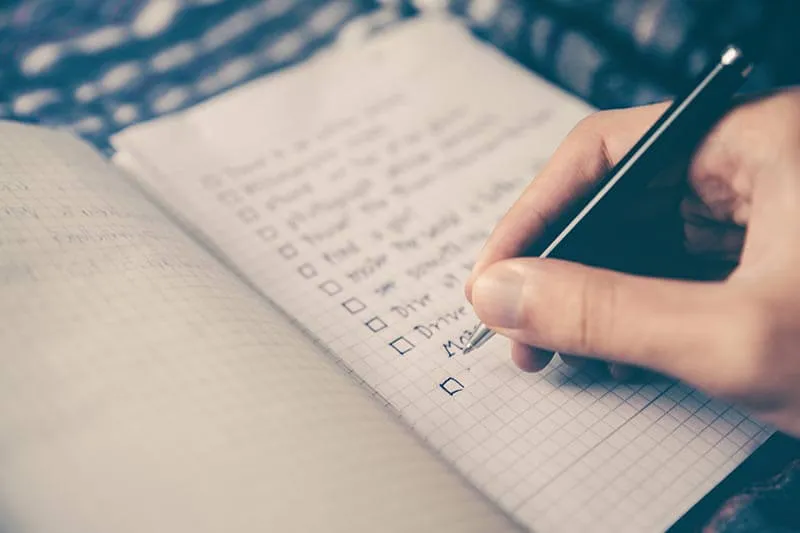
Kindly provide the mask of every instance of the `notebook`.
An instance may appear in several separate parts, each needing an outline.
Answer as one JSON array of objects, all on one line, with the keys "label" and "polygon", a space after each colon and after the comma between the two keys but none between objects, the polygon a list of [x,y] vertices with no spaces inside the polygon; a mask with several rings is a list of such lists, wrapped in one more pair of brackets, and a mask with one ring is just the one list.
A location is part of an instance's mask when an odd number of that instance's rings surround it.
[{"label": "notebook", "polygon": [[4,532],[221,531],[662,531],[679,518],[767,439],[773,430],[733,407],[666,378],[637,384],[616,384],[555,363],[539,374],[523,374],[510,361],[507,342],[498,336],[481,349],[464,355],[463,345],[478,323],[462,292],[471,264],[495,223],[590,107],[520,67],[443,15],[427,14],[351,46],[347,40],[291,68],[239,87],[193,108],[131,127],[113,137],[110,158],[66,132],[7,122],[0,126],[0,471],[0,518]]}]

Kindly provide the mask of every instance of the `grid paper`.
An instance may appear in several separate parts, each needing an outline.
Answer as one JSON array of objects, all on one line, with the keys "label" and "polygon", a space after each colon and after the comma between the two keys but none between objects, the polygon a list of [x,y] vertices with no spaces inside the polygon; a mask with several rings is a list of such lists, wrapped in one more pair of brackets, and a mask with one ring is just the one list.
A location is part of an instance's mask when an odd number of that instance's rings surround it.
[{"label": "grid paper", "polygon": [[90,148],[69,136],[30,126],[1,123],[0,128],[0,444],[2,531],[107,533],[117,532],[388,531],[454,530],[474,533],[515,529],[505,516],[427,453],[426,449],[282,317],[174,226],[125,181],[125,177]]},{"label": "grid paper", "polygon": [[531,529],[542,531],[641,531],[666,529],[768,436],[769,431],[733,408],[671,381],[615,386],[555,363],[539,374],[523,375],[513,367],[502,338],[469,355],[461,349],[477,323],[461,293],[471,262],[490,229],[575,123],[591,110],[521,70],[445,21],[421,19],[374,40],[367,48],[317,59],[302,67],[243,88],[182,115],[133,128],[113,140],[123,157],[140,165],[139,178],[194,227],[272,301],[276,302],[361,378],[421,436],[482,491]]}]

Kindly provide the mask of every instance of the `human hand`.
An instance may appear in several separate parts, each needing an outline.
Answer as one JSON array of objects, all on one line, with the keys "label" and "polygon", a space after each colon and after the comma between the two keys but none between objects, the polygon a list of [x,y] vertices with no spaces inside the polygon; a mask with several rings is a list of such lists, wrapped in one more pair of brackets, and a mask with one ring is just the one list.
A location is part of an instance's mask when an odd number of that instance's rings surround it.
[{"label": "human hand", "polygon": [[[653,208],[629,214],[628,220],[670,221],[666,209],[682,227],[684,255],[674,253],[693,267],[693,280],[655,277],[557,260],[518,257],[556,216],[621,158],[666,108],[667,104],[596,113],[580,123],[561,145],[548,163],[499,223],[478,258],[465,291],[482,323],[513,340],[512,358],[522,370],[537,371],[545,367],[556,351],[573,366],[585,361],[606,362],[617,377],[627,368],[643,368],[675,377],[715,397],[743,405],[764,420],[789,433],[800,436],[800,88],[745,102],[733,109],[704,140],[689,164],[655,187],[647,204]],[[666,232],[653,239],[654,249],[673,250]],[[719,280],[697,266],[721,267]]]}]

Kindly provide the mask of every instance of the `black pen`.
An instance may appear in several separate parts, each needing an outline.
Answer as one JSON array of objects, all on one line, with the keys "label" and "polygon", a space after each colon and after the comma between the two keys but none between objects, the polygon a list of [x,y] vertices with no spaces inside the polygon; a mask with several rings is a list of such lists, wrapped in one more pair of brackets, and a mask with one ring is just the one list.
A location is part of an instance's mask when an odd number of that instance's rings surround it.
[{"label": "black pen", "polygon": [[[718,59],[699,79],[692,89],[675,101],[634,146],[597,184],[586,200],[550,226],[548,233],[540,239],[540,249],[529,255],[544,258],[574,259],[563,251],[598,223],[621,206],[636,202],[652,177],[669,161],[679,157],[689,157],[702,139],[729,109],[734,95],[747,78],[764,44],[763,33],[754,33],[736,44],[725,47]],[[465,354],[485,344],[495,333],[481,323],[464,347]]]}]

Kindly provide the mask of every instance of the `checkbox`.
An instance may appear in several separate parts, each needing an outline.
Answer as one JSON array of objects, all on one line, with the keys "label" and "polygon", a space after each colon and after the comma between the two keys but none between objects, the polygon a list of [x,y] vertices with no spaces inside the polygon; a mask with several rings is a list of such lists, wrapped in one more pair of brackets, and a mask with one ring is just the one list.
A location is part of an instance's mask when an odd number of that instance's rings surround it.
[{"label": "checkbox", "polygon": [[342,303],[342,306],[346,308],[351,314],[355,314],[365,309],[366,305],[357,298],[350,298]]},{"label": "checkbox", "polygon": [[464,387],[456,378],[449,377],[443,382],[439,386],[446,392],[451,396],[452,396],[464,389]]},{"label": "checkbox", "polygon": [[279,253],[286,259],[292,259],[298,255],[298,251],[295,246],[289,243],[290,244],[285,244],[278,249]]},{"label": "checkbox", "polygon": [[220,203],[230,206],[237,205],[242,202],[242,197],[237,191],[231,190],[227,190],[229,191],[224,191],[218,194],[217,198]]},{"label": "checkbox", "polygon": [[251,207],[245,207],[241,209],[237,213],[240,219],[246,223],[250,223],[255,221],[259,219],[259,216],[257,211]]},{"label": "checkbox", "polygon": [[378,332],[388,327],[386,323],[379,317],[375,316],[364,323],[370,330],[374,332]]},{"label": "checkbox", "polygon": [[298,272],[306,279],[310,279],[316,276],[317,272],[314,266],[309,263],[305,263],[298,268]]},{"label": "checkbox", "polygon": [[413,349],[414,345],[404,337],[401,336],[394,340],[389,343],[391,347],[395,349],[400,355],[404,355]]},{"label": "checkbox", "polygon": [[257,234],[258,234],[260,238],[266,242],[271,242],[276,238],[278,234],[276,229],[272,226],[267,226],[257,230]]},{"label": "checkbox", "polygon": [[204,188],[208,190],[212,190],[217,188],[222,185],[222,181],[218,176],[214,175],[206,175],[201,178],[201,183]]},{"label": "checkbox", "polygon": [[337,282],[332,280],[328,280],[318,286],[322,291],[331,296],[335,295],[342,291],[342,287]]}]

